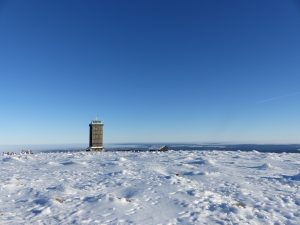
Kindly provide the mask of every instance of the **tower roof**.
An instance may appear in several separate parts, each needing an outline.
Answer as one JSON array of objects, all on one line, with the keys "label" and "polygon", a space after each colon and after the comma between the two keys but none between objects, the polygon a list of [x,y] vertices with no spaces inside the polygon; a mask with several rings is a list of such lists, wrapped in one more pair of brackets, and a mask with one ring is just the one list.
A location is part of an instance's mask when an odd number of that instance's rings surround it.
[{"label": "tower roof", "polygon": [[99,120],[92,120],[90,124],[104,124]]}]

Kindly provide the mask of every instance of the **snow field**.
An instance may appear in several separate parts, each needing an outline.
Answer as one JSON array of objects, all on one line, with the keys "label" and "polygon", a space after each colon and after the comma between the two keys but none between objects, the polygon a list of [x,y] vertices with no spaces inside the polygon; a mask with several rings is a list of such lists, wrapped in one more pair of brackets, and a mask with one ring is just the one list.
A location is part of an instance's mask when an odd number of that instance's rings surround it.
[{"label": "snow field", "polygon": [[245,152],[196,151],[170,151],[165,153],[155,152],[107,152],[97,153],[89,152],[67,153],[42,153],[31,155],[0,156],[0,224],[156,224],[300,224],[300,154]]}]

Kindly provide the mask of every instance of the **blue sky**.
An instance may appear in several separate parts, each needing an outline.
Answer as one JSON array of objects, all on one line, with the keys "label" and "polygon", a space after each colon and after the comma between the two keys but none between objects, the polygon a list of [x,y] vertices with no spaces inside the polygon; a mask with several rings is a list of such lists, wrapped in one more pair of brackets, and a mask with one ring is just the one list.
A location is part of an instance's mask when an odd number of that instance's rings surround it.
[{"label": "blue sky", "polygon": [[295,0],[251,0],[157,1],[152,0],[132,1],[20,1],[0,1],[0,144],[55,144],[88,143],[88,123],[98,115],[105,124],[105,142],[224,142],[247,143],[299,143],[300,129],[300,2]]}]

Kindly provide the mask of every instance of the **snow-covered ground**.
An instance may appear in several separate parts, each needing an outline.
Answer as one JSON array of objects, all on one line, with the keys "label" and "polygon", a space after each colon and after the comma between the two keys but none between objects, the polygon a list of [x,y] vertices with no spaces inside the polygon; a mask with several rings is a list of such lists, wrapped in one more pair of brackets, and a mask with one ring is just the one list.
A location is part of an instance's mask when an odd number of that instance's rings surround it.
[{"label": "snow-covered ground", "polygon": [[96,153],[88,152],[66,153],[42,153],[31,155],[0,156],[0,224],[141,224],[290,224],[300,224],[300,154],[247,152],[193,151],[170,151],[165,153],[153,152],[110,152]]}]

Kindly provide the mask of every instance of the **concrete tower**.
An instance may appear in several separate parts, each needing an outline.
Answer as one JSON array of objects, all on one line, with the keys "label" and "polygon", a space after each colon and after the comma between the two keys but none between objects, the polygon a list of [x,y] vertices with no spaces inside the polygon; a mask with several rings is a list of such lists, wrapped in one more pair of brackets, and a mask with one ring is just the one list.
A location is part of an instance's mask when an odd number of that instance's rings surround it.
[{"label": "concrete tower", "polygon": [[103,149],[103,128],[104,124],[99,120],[95,119],[97,120],[92,120],[90,124],[89,125],[90,129],[89,138],[89,146],[88,150],[91,151],[102,151]]}]

